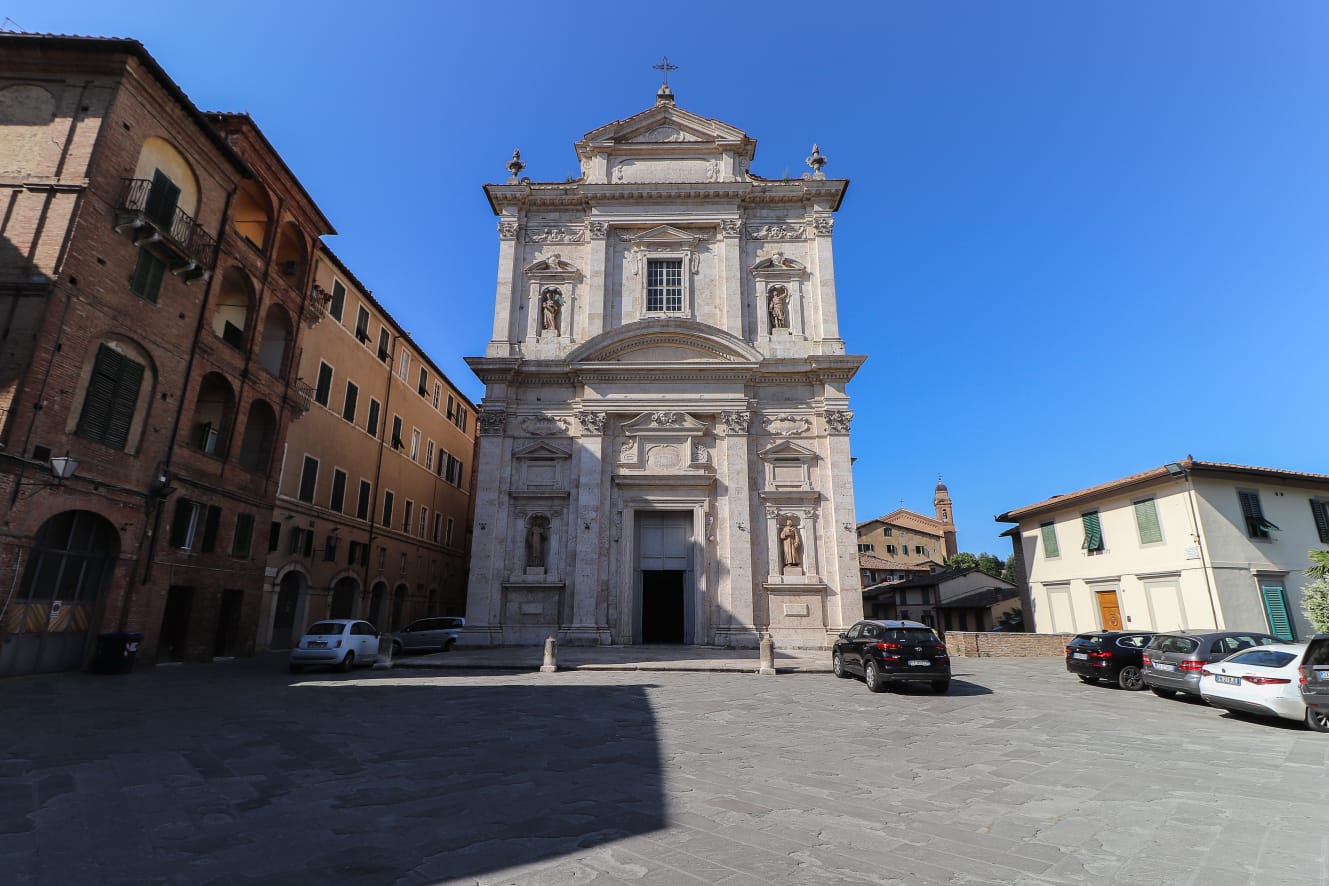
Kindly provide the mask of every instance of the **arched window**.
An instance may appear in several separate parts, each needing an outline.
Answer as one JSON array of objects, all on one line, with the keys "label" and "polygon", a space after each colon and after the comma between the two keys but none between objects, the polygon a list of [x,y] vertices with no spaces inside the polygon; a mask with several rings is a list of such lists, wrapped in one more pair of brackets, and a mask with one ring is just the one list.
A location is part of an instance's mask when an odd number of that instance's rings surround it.
[{"label": "arched window", "polygon": [[245,348],[246,333],[254,300],[253,287],[247,274],[237,267],[230,267],[223,273],[218,292],[217,304],[213,314],[211,325],[214,332],[231,346],[241,350]]},{"label": "arched window", "polygon": [[245,180],[240,183],[235,196],[232,212],[233,224],[236,230],[243,238],[260,251],[266,247],[272,214],[270,201],[262,186],[254,180]]},{"label": "arched window", "polygon": [[185,156],[170,143],[158,137],[149,137],[143,142],[136,165],[134,179],[151,182],[146,211],[150,216],[163,222],[166,230],[172,229],[175,210],[178,209],[192,218],[197,218],[199,203],[199,190],[196,177]]},{"label": "arched window", "polygon": [[90,350],[82,371],[80,383],[82,402],[78,412],[71,412],[66,431],[109,447],[131,453],[137,451],[155,383],[153,363],[145,350],[135,342],[117,337],[108,337]]},{"label": "arched window", "polygon": [[250,406],[240,450],[239,461],[242,467],[257,473],[264,473],[268,467],[275,438],[277,425],[276,416],[271,406],[261,400],[255,400]]},{"label": "arched window", "polygon": [[301,288],[307,261],[307,249],[304,236],[298,227],[292,222],[288,222],[282,226],[275,257],[278,271],[297,289]]},{"label": "arched window", "polygon": [[359,582],[353,576],[343,576],[333,586],[331,597],[329,618],[353,618],[355,602],[359,589]]},{"label": "arched window", "polygon": [[288,314],[284,307],[279,304],[272,304],[268,309],[264,323],[259,356],[259,362],[268,372],[279,378],[284,378],[287,353],[292,339],[292,325]]},{"label": "arched window", "polygon": [[234,411],[234,394],[228,381],[218,373],[209,373],[202,378],[196,401],[189,443],[196,448],[209,454],[224,456],[227,437]]}]

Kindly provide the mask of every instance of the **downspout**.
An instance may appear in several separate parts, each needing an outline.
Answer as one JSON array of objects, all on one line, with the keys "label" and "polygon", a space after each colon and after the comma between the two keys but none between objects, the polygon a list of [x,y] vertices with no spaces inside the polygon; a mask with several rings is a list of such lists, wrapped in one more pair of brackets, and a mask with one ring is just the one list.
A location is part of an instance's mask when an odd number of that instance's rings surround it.
[{"label": "downspout", "polygon": [[1220,628],[1218,613],[1208,564],[1205,552],[1203,539],[1200,531],[1194,499],[1194,491],[1192,486],[1190,470],[1186,469],[1184,473],[1186,484],[1186,494],[1192,523],[1193,533],[1200,555],[1202,570],[1204,576],[1215,630]]}]

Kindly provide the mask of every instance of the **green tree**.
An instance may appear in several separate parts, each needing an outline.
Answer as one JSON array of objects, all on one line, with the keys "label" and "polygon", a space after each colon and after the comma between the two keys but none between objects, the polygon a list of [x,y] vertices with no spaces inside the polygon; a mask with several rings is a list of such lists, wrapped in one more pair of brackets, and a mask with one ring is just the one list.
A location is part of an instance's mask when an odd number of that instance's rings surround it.
[{"label": "green tree", "polygon": [[978,568],[984,572],[994,577],[1000,577],[1004,568],[1004,563],[1002,559],[983,551],[978,557],[977,562]]},{"label": "green tree", "polygon": [[1316,631],[1320,633],[1329,633],[1329,576],[1317,580],[1304,588],[1302,595],[1302,609]]},{"label": "green tree", "polygon": [[976,568],[978,567],[978,558],[973,554],[966,552],[960,552],[944,560],[944,565],[951,568],[962,570]]},{"label": "green tree", "polygon": [[1002,579],[1013,584],[1019,584],[1019,579],[1016,573],[1016,565],[1015,556],[1006,559],[1004,567],[1000,576]]},{"label": "green tree", "polygon": [[1313,550],[1308,552],[1308,556],[1313,564],[1303,572],[1307,575],[1318,578],[1329,578],[1329,551],[1319,551]]},{"label": "green tree", "polygon": [[986,573],[995,577],[1000,577],[1005,569],[1005,565],[1002,559],[986,552],[977,555],[967,552],[960,552],[944,560],[944,565],[950,568],[964,570],[977,568]]}]

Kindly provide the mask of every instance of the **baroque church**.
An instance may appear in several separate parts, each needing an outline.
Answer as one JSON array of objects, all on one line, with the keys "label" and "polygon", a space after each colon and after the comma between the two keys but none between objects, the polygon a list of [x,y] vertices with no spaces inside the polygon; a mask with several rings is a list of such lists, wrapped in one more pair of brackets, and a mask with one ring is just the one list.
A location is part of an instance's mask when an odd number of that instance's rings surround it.
[{"label": "baroque church", "polygon": [[733,126],[680,109],[666,82],[650,109],[591,131],[575,144],[582,175],[571,182],[532,182],[515,152],[507,182],[484,188],[498,220],[499,253],[493,334],[484,355],[467,360],[484,385],[465,644],[535,644],[552,635],[566,645],[665,643],[752,647],[766,634],[785,647],[824,647],[862,615],[849,437],[851,417],[846,387],[866,357],[846,354],[838,323],[832,243],[834,221],[849,181],[827,177],[816,145],[801,179],[768,180],[750,172],[756,141]]}]

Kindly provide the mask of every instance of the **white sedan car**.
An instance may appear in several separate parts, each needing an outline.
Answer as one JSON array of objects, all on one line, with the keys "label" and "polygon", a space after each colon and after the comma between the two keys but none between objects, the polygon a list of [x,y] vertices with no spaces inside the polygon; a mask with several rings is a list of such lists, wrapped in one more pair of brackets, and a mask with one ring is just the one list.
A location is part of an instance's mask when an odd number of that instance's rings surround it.
[{"label": "white sedan car", "polygon": [[292,673],[299,672],[305,665],[323,665],[339,667],[343,671],[348,671],[357,664],[373,664],[377,658],[379,646],[379,632],[368,622],[350,619],[328,619],[311,625],[290,653],[289,668]]},{"label": "white sedan car", "polygon": [[1238,652],[1220,661],[1207,665],[1201,672],[1199,687],[1204,700],[1214,706],[1238,712],[1280,717],[1301,721],[1305,719],[1306,707],[1300,691],[1298,666],[1306,648],[1306,643],[1286,643],[1262,646]]}]

